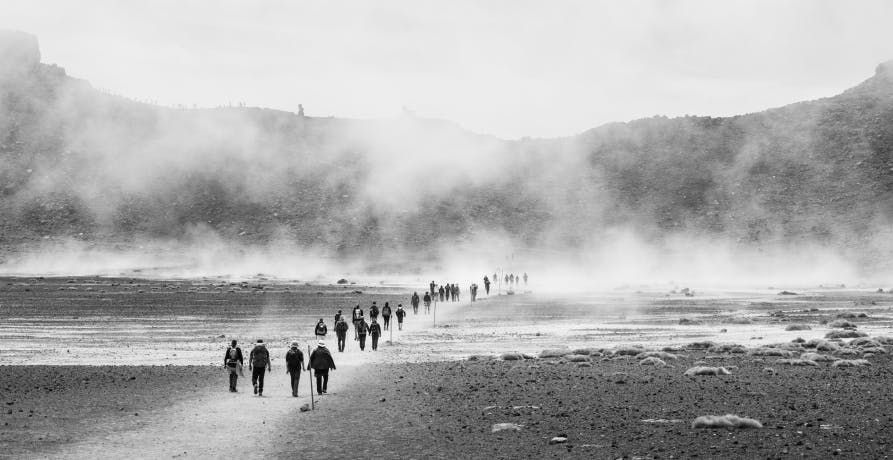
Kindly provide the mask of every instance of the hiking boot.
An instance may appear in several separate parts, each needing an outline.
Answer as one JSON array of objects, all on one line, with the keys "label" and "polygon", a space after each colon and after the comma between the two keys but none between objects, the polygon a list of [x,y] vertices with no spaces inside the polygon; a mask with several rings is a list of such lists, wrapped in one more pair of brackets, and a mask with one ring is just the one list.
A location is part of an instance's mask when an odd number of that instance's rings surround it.
[{"label": "hiking boot", "polygon": [[255,395],[258,394],[258,389],[256,383],[254,386],[254,393]]}]

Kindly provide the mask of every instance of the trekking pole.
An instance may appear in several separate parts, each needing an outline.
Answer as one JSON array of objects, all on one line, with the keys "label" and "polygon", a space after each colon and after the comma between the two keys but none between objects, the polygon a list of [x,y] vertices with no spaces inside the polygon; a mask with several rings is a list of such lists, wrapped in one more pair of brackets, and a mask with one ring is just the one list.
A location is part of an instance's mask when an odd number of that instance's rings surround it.
[{"label": "trekking pole", "polygon": [[[315,404],[313,392],[313,372],[312,368],[308,368],[310,388],[311,404],[311,410],[315,410]],[[310,346],[308,344],[308,361],[311,352],[310,350]]]},{"label": "trekking pole", "polygon": [[388,330],[389,328],[390,336],[390,344],[393,344],[393,330],[392,326],[389,320]]},{"label": "trekking pole", "polygon": [[433,319],[433,327],[436,327],[436,312],[437,304],[436,302],[434,306]]}]

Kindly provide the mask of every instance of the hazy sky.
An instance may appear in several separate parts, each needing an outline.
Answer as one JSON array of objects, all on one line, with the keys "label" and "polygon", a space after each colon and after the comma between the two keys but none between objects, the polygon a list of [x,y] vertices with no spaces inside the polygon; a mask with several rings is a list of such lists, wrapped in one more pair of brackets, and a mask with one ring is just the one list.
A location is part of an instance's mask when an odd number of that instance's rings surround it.
[{"label": "hazy sky", "polygon": [[893,1],[591,1],[429,1],[421,0],[389,1],[79,0],[0,0],[0,27],[35,33],[40,39],[44,62],[60,64],[71,74],[117,94],[169,105],[217,106],[231,102],[296,111],[300,102],[311,116],[387,117],[398,114],[404,105],[423,116],[451,119],[475,131],[507,137],[569,135],[611,121],[622,121],[654,115],[731,115],[834,94],[871,76],[877,63],[893,58]]}]

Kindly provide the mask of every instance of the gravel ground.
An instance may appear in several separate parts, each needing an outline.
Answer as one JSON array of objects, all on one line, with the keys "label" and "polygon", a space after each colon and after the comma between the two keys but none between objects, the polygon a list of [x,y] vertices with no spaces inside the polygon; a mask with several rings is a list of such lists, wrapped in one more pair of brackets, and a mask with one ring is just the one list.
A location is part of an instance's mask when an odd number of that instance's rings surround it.
[{"label": "gravel ground", "polygon": [[[593,360],[591,367],[550,359],[506,361],[492,359],[377,366],[367,371],[365,381],[322,402],[321,411],[293,415],[277,456],[290,459],[298,454],[310,458],[566,458],[827,458],[838,455],[847,458],[888,458],[893,430],[893,394],[889,390],[892,360],[886,355],[871,358],[871,367],[836,368],[826,364],[814,368],[775,364],[775,358],[727,355],[710,363],[731,367],[731,375],[686,377],[682,372],[704,356],[703,352],[670,362],[673,367],[641,366],[636,359]],[[763,423],[763,429],[694,429],[691,425],[696,416],[731,414],[753,418]],[[520,431],[491,432],[494,424],[513,423],[521,426]],[[565,436],[567,443],[549,444],[552,437]]]}]

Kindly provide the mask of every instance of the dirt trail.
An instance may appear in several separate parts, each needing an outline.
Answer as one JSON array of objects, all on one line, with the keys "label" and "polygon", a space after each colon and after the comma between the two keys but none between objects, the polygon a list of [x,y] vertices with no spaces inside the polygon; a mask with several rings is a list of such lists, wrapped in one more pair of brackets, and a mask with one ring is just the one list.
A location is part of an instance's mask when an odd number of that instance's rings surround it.
[{"label": "dirt trail", "polygon": [[[301,405],[310,403],[308,373],[302,372],[300,397],[293,399],[283,366],[278,366],[267,374],[264,398],[251,395],[250,377],[240,378],[238,395],[226,391],[226,380],[222,374],[214,389],[191,401],[177,403],[147,416],[140,424],[140,428],[123,431],[112,422],[99,427],[99,434],[66,446],[63,452],[49,456],[42,454],[40,458],[255,458],[275,453],[277,445],[281,451],[281,442],[275,438],[281,431],[281,424],[298,412]],[[324,399],[334,397],[348,385],[357,370],[355,366],[343,366],[330,374],[329,395],[322,396],[322,405],[326,404]]]}]

